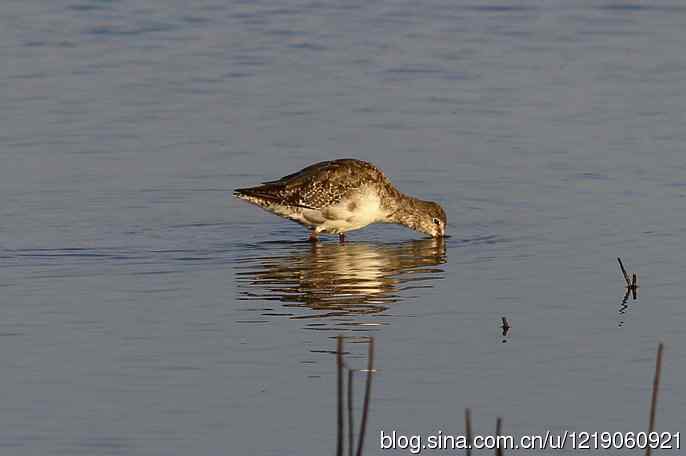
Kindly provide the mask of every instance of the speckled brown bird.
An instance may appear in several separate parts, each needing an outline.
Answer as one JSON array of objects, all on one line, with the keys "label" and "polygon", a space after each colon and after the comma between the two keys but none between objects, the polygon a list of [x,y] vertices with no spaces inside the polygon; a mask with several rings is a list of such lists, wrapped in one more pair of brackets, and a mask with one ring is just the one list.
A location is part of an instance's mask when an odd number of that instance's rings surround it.
[{"label": "speckled brown bird", "polygon": [[264,183],[256,187],[236,189],[233,195],[280,216],[310,228],[310,240],[315,241],[320,233],[338,235],[340,240],[344,241],[346,232],[362,228],[372,223],[391,223],[400,224],[433,237],[444,237],[447,220],[445,212],[441,206],[434,202],[421,200],[404,194],[395,188],[383,172],[371,163],[355,159],[341,159],[317,163],[277,180]]}]

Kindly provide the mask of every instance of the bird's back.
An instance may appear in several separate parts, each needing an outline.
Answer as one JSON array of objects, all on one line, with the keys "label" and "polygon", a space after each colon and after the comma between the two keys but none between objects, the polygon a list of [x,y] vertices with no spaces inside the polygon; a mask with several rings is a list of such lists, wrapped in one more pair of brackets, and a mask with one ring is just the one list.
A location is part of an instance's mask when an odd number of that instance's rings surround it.
[{"label": "bird's back", "polygon": [[234,195],[259,205],[276,204],[283,206],[298,207],[312,209],[321,209],[337,204],[351,192],[360,189],[365,186],[387,187],[391,185],[389,180],[377,167],[370,163],[355,159],[340,159],[338,160],[319,162],[274,181],[266,182],[259,186],[234,190]]}]

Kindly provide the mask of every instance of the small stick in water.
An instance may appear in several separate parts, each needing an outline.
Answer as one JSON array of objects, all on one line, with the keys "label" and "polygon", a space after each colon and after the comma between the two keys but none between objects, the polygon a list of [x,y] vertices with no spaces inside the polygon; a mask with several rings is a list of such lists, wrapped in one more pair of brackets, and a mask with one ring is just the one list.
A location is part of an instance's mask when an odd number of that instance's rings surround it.
[{"label": "small stick in water", "polygon": [[465,436],[467,441],[466,454],[467,456],[471,456],[472,437],[471,430],[471,426],[470,409],[466,407],[465,412]]},{"label": "small stick in water", "polygon": [[498,456],[503,456],[503,449],[499,446],[500,443],[498,438],[501,434],[502,423],[502,419],[499,417],[497,418],[496,427],[496,443],[497,443],[495,451],[495,455]]},{"label": "small stick in water", "polygon": [[629,286],[630,288],[631,284],[628,274],[625,269],[623,264],[620,258],[618,257],[617,257],[621,270],[622,273],[628,286]]},{"label": "small stick in water", "polygon": [[336,456],[343,456],[343,429],[344,425],[343,418],[343,345],[343,337],[338,334],[337,339],[336,361],[337,359],[337,445]]},{"label": "small stick in water", "polygon": [[369,336],[368,357],[368,363],[365,393],[363,405],[363,410],[361,419],[360,430],[358,439],[357,456],[362,456],[362,453],[367,422],[371,389],[372,376],[374,372],[373,366],[374,358],[374,337]]},{"label": "small stick in water", "polygon": [[[654,378],[651,402],[650,417],[648,434],[649,436],[654,432],[655,426],[655,419],[659,387],[661,370],[663,348],[663,344],[661,341],[658,347]],[[651,445],[646,445],[646,456],[651,456]]]},{"label": "small stick in water", "polygon": [[347,407],[348,411],[348,455],[351,456],[353,455],[354,440],[353,433],[354,426],[353,425],[353,380],[354,370],[349,368],[348,373]]},{"label": "small stick in water", "polygon": [[627,298],[629,293],[631,293],[634,300],[637,298],[637,290],[638,286],[637,281],[637,274],[635,273],[632,274],[631,281],[628,274],[620,258],[617,257],[621,270],[627,284]]},{"label": "small stick in water", "polygon": [[502,325],[501,327],[503,331],[502,335],[506,337],[509,330],[511,327],[506,317],[503,316],[502,319]]}]

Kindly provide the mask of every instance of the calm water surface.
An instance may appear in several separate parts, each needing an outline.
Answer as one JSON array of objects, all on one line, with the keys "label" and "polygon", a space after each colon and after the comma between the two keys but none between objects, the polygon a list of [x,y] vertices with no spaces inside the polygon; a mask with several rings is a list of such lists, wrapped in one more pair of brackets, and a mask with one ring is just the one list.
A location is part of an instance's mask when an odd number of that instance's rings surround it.
[{"label": "calm water surface", "polygon": [[[504,417],[504,432],[532,434],[553,431],[645,431],[656,346],[663,339],[666,350],[657,422],[659,431],[686,431],[686,305],[684,299],[686,212],[686,7],[676,1],[483,1],[269,2],[57,0],[4,2],[0,8],[0,56],[5,65],[0,80],[0,303],[0,361],[4,394],[0,406],[0,453],[10,455],[240,455],[332,455],[335,444],[335,335],[350,335],[348,362],[365,367],[364,335],[376,336],[376,368],[366,454],[409,454],[378,449],[379,431],[462,433],[464,407],[472,408],[474,432],[492,433],[497,415]],[[302,228],[231,198],[231,189],[282,176],[318,160],[353,156],[379,164],[402,191],[442,203],[448,212],[450,238],[440,244],[399,227],[379,226],[352,233],[344,246],[330,240],[311,246]],[[622,303],[624,286],[615,257],[639,274],[639,297]],[[498,327],[504,315],[513,327],[505,338]],[[637,454],[617,449],[596,454]]]}]

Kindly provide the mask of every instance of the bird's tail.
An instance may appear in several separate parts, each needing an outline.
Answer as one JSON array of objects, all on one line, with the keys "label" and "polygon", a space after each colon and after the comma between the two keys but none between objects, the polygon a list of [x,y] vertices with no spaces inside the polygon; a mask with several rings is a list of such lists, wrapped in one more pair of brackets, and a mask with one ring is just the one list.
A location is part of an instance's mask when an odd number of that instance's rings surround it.
[{"label": "bird's tail", "polygon": [[284,186],[276,183],[267,183],[262,185],[254,187],[235,189],[232,195],[238,198],[260,206],[275,205],[298,207],[311,209],[310,207],[294,201],[286,195],[284,195]]},{"label": "bird's tail", "polygon": [[238,198],[263,207],[270,205],[288,205],[280,191],[280,189],[273,185],[268,184],[254,187],[235,189],[233,195]]}]

